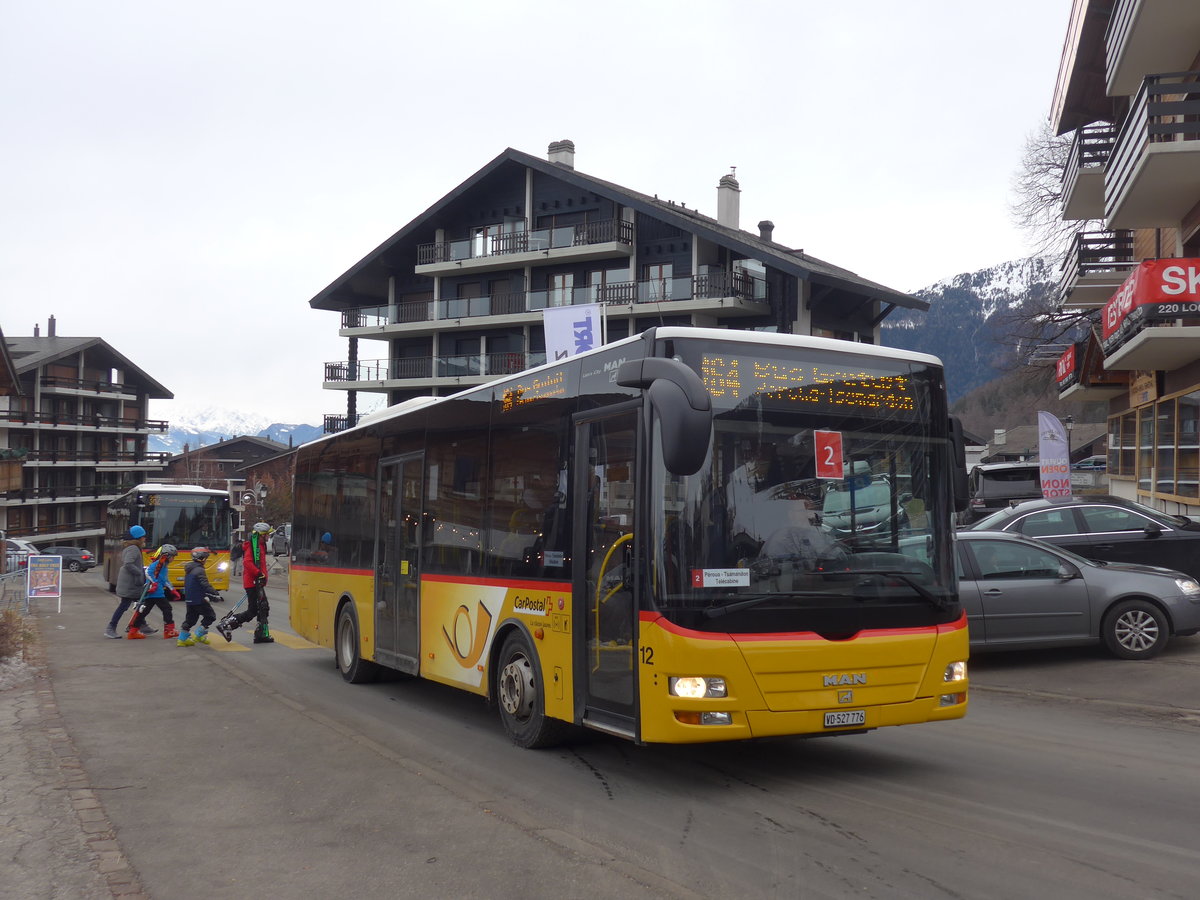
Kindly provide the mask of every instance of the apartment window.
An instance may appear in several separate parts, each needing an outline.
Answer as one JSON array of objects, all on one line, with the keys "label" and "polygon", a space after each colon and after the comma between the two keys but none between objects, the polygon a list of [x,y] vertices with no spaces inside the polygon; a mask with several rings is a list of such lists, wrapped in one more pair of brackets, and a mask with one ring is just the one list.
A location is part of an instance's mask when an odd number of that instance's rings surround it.
[{"label": "apartment window", "polygon": [[573,305],[573,288],[574,276],[570,273],[556,274],[549,276],[547,306],[554,307]]},{"label": "apartment window", "polygon": [[648,294],[647,299],[651,301],[660,300],[670,300],[672,294],[673,264],[667,263],[665,264],[646,264],[645,269],[645,281]]},{"label": "apartment window", "polygon": [[628,268],[618,269],[593,271],[589,273],[588,298],[589,302],[603,303],[608,302],[631,302],[633,298],[630,281],[630,274]]}]

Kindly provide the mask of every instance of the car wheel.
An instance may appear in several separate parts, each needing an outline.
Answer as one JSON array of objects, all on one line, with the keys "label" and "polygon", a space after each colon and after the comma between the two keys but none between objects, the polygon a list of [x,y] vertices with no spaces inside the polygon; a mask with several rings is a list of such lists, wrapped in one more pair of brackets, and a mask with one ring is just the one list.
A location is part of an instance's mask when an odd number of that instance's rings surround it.
[{"label": "car wheel", "polygon": [[362,659],[359,650],[360,646],[358,625],[352,606],[347,602],[338,615],[335,639],[335,656],[337,666],[345,681],[355,684],[372,682],[377,679],[380,671],[379,666],[374,663]]},{"label": "car wheel", "polygon": [[82,568],[80,562],[73,560],[68,565],[69,571],[74,572],[79,572]]},{"label": "car wheel", "polygon": [[1129,600],[1117,604],[1106,614],[1102,626],[1102,638],[1108,650],[1116,657],[1135,660],[1150,658],[1159,654],[1164,648],[1169,637],[1169,627],[1165,614],[1152,602],[1141,600]]}]

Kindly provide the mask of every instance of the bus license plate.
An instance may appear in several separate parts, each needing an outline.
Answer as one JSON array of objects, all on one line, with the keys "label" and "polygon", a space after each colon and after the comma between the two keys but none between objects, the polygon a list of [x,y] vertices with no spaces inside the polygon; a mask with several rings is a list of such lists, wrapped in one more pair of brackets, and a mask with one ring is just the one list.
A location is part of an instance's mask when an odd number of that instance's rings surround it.
[{"label": "bus license plate", "polygon": [[865,710],[847,710],[845,711],[829,712],[825,713],[824,720],[824,725],[826,728],[859,725],[865,725]]}]

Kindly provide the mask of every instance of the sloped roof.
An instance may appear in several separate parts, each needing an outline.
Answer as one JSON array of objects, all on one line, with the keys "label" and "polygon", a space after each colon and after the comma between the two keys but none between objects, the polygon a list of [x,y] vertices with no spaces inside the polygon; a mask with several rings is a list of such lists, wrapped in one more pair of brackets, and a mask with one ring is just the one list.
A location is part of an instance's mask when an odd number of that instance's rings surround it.
[{"label": "sloped roof", "polygon": [[144,385],[150,399],[174,399],[174,394],[102,339],[98,337],[23,336],[4,338],[7,350],[11,356],[16,373],[20,375],[65,357],[95,348],[95,354],[114,368],[119,368],[126,372],[126,381],[135,380]]},{"label": "sloped roof", "polygon": [[508,148],[381,244],[310,300],[313,309],[342,309],[360,305],[356,299],[338,298],[358,276],[385,281],[392,268],[385,259],[387,252],[407,240],[430,219],[459,199],[472,188],[505,165],[528,167],[588,191],[614,199],[637,211],[706,237],[803,279],[910,309],[928,310],[929,302],[863,278],[848,270],[742,230],[730,228],[694,210],[611,183],[566,166]]},{"label": "sloped roof", "polygon": [[[273,456],[289,450],[288,446],[268,438],[257,436],[244,435],[228,438],[215,443],[196,447],[172,456],[169,461],[174,461],[182,458],[186,455],[191,456],[201,455],[209,457],[215,456],[219,457],[224,453],[237,450],[241,445],[248,445],[257,449],[268,451]],[[232,456],[226,457],[232,459],[238,457],[235,451]],[[262,457],[258,461],[268,457]]]},{"label": "sloped roof", "polygon": [[11,395],[21,395],[23,390],[19,382],[13,360],[1,328],[0,331],[0,395],[6,396]]}]

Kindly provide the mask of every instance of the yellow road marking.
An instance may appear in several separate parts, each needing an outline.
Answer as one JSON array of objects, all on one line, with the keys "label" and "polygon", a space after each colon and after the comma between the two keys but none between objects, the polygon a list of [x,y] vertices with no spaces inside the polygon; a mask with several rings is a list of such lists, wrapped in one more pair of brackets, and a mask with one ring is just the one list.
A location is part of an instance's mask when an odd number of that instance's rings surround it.
[{"label": "yellow road marking", "polygon": [[271,635],[277,643],[281,643],[292,649],[299,649],[303,650],[312,649],[321,649],[318,645],[296,635],[278,631],[272,631]]},{"label": "yellow road marking", "polygon": [[215,650],[222,652],[226,652],[249,651],[250,647],[234,642],[227,642],[218,634],[213,632],[210,637],[210,642],[207,646]]}]

